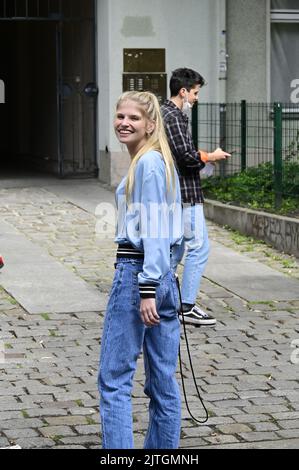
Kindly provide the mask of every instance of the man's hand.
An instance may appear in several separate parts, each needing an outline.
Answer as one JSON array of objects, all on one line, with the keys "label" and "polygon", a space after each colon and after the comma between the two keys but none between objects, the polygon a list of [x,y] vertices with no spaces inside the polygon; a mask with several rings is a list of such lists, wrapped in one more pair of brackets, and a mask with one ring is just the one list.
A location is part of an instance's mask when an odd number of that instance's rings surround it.
[{"label": "man's hand", "polygon": [[217,148],[213,153],[208,153],[208,162],[216,162],[220,161],[225,160],[229,157],[231,157],[231,154],[224,152],[221,148]]},{"label": "man's hand", "polygon": [[160,324],[160,318],[157,312],[156,307],[156,300],[154,299],[141,299],[141,304],[140,308],[141,318],[144,324],[148,327],[152,327],[156,326]]}]

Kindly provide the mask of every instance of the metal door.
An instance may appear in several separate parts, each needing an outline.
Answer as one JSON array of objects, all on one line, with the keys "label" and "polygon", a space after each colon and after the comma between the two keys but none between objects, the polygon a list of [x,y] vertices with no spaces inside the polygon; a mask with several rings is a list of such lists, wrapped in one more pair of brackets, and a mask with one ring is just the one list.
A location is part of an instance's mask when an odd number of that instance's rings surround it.
[{"label": "metal door", "polygon": [[96,0],[0,0],[0,21],[2,25],[6,23],[26,22],[26,24],[37,22],[42,25],[50,22],[56,25],[56,67],[57,97],[56,101],[57,137],[57,159],[52,161],[55,166],[48,167],[50,171],[55,171],[60,177],[83,176],[93,176],[97,175],[96,142],[96,110],[97,92],[95,62],[95,22]]},{"label": "metal door", "polygon": [[71,21],[60,22],[57,26],[57,49],[58,93],[59,122],[60,130],[59,173],[61,177],[72,176],[93,176],[97,174],[96,151],[96,115],[97,93],[95,62],[95,0],[85,0],[83,1],[72,1]]}]

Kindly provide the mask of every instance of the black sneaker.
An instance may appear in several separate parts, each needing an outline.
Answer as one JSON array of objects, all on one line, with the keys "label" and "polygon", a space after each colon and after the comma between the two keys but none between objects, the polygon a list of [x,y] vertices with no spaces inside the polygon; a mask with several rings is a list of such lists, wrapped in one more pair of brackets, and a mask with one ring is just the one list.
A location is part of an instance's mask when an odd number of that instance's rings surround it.
[{"label": "black sneaker", "polygon": [[0,258],[0,269],[3,268],[4,264],[4,261],[1,255]]},{"label": "black sneaker", "polygon": [[185,324],[188,324],[204,326],[213,326],[216,324],[217,320],[213,317],[207,313],[205,312],[196,305],[191,309],[191,310],[183,313],[184,318],[183,320],[182,315],[180,312],[179,317],[181,322],[185,321]]}]

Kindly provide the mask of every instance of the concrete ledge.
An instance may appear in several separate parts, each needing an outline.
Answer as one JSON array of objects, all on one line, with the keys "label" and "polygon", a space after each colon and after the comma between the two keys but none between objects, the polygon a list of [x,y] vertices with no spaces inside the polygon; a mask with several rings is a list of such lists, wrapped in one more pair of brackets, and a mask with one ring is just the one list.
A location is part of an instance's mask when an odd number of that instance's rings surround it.
[{"label": "concrete ledge", "polygon": [[251,236],[264,241],[270,245],[283,252],[289,254],[294,255],[299,258],[299,219],[295,219],[239,207],[233,206],[210,200],[206,200],[205,207],[205,212],[206,218],[221,225],[226,225],[234,229],[247,236]]}]

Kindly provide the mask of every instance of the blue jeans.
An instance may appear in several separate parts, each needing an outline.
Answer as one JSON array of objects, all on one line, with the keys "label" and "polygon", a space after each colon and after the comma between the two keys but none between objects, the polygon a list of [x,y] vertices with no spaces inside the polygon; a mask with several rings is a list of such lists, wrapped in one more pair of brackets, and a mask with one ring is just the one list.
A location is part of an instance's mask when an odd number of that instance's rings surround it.
[{"label": "blue jeans", "polygon": [[142,262],[133,260],[122,260],[117,267],[106,314],[102,340],[99,377],[100,407],[102,427],[103,449],[130,449],[134,447],[133,436],[133,424],[131,396],[137,360],[143,348],[146,379],[145,386],[145,393],[150,398],[149,411],[149,426],[144,445],[144,449],[175,449],[179,446],[181,423],[181,405],[180,392],[175,375],[177,366],[180,335],[180,325],[177,313],[178,303],[178,296],[176,282],[173,272],[169,272],[158,287],[156,296],[157,308],[161,321],[159,326],[152,328],[148,328],[142,323],[140,315],[140,299],[138,283],[138,273],[142,271]]},{"label": "blue jeans", "polygon": [[200,288],[201,281],[208,259],[210,249],[209,244],[208,233],[204,216],[203,205],[198,204],[194,206],[186,206],[183,208],[184,234],[183,243],[179,246],[173,246],[172,267],[175,272],[182,259],[186,250],[186,255],[182,283],[181,287],[182,297],[182,303],[194,305]]}]

